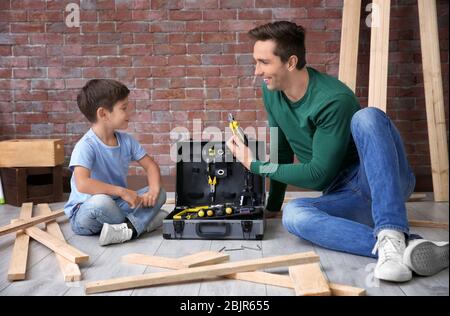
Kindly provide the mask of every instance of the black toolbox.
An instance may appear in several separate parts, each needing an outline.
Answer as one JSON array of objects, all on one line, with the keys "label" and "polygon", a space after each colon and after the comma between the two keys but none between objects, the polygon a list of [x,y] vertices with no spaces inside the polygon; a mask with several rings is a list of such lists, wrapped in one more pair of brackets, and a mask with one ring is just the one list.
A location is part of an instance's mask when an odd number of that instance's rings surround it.
[{"label": "black toolbox", "polygon": [[[234,157],[224,142],[197,142],[189,141],[177,143],[175,208],[163,221],[163,238],[168,239],[236,239],[259,240],[263,238],[265,225],[264,215],[265,193],[265,181],[261,176],[250,173]],[[250,141],[249,146],[259,160],[260,152],[265,153],[265,142]]]}]

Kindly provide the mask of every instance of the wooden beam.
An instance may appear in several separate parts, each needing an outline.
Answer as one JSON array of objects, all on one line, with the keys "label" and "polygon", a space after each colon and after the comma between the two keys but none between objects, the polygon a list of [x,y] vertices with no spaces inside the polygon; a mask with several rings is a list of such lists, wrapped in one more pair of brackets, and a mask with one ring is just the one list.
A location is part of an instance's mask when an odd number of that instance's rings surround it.
[{"label": "wooden beam", "polygon": [[297,296],[331,296],[331,291],[326,278],[322,271],[319,263],[310,263],[310,264],[291,266],[289,268],[289,275],[291,279],[294,286],[294,291]]},{"label": "wooden beam", "polygon": [[427,197],[428,196],[424,193],[413,193],[409,198],[407,201],[408,202],[417,202],[424,201]]},{"label": "wooden beam", "polygon": [[[294,289],[290,276],[258,271],[254,271],[250,272],[241,272],[222,276],[229,279],[241,280],[250,282],[277,286]],[[152,258],[148,260],[127,260],[128,255],[122,257],[123,261],[128,263],[132,263],[152,266],[156,266],[169,269],[178,269],[173,267],[173,261],[176,260],[184,259],[184,262],[179,262],[177,263],[183,267],[180,268],[185,268],[189,267],[189,263],[188,256],[176,259],[163,257],[147,256]],[[365,290],[360,288],[333,283],[328,283],[333,296],[361,296],[365,295]],[[211,252],[211,254],[222,254],[217,252]],[[167,262],[166,259],[170,259]]]},{"label": "wooden beam", "polygon": [[427,119],[433,184],[434,198],[437,202],[449,201],[449,168],[448,151],[443,91],[441,69],[440,53],[438,33],[436,0],[418,0],[419,21],[420,29],[422,61],[425,93]]},{"label": "wooden beam", "polygon": [[217,264],[229,261],[230,255],[225,253],[209,251],[203,251],[205,252],[200,252],[185,256],[178,259],[186,268],[200,266]]},{"label": "wooden beam", "polygon": [[[81,280],[81,272],[78,265],[70,261],[61,255],[57,253],[55,253],[61,271],[65,282],[72,282]],[[65,242],[64,236],[57,222],[56,221],[46,222],[46,229],[49,234],[59,239],[64,242]],[[52,212],[48,204],[38,204],[37,206],[36,215],[49,214]]]},{"label": "wooden beam", "polygon": [[369,88],[368,105],[379,108],[386,113],[387,89],[389,41],[389,21],[391,0],[373,0],[371,18],[372,16],[370,55],[369,82]]},{"label": "wooden beam", "polygon": [[57,210],[59,211],[55,211],[50,214],[33,217],[27,220],[24,220],[20,219],[8,225],[0,227],[0,236],[5,235],[9,233],[15,232],[38,224],[41,223],[53,220],[61,216],[65,215],[63,210]]},{"label": "wooden beam", "polygon": [[304,253],[298,253],[287,255],[225,263],[191,268],[180,269],[180,270],[132,276],[106,280],[96,281],[87,283],[85,289],[87,294],[119,290],[149,286],[174,283],[212,278],[233,273],[276,267],[293,265],[310,263],[319,261],[318,255],[313,252],[308,252]]},{"label": "wooden beam", "polygon": [[423,220],[409,220],[409,226],[416,227],[434,228],[447,229],[448,229],[448,223],[446,222],[439,222]]},{"label": "wooden beam", "polygon": [[356,287],[345,285],[333,283],[329,283],[329,286],[331,290],[332,294],[332,296],[364,296],[366,295],[366,291],[364,289]]},{"label": "wooden beam", "polygon": [[130,253],[122,257],[122,262],[132,264],[146,265],[171,269],[178,269],[187,268],[179,260],[171,258],[162,257],[145,255],[136,253]]},{"label": "wooden beam", "polygon": [[[29,236],[22,231],[17,232],[12,255],[8,272],[8,281],[24,280],[26,276],[27,261],[29,248]],[[19,217],[19,219],[26,220],[32,217],[33,203],[23,203],[22,206]]]},{"label": "wooden beam", "polygon": [[[255,271],[251,272],[242,272],[231,275],[227,275],[226,277],[231,279],[242,280],[257,283],[259,283],[276,286],[294,289],[294,285],[292,281],[290,276],[271,273],[259,271]],[[332,296],[365,296],[365,290],[360,288],[334,283],[328,283]]]},{"label": "wooden beam", "polygon": [[339,80],[343,82],[354,92],[356,87],[357,67],[358,52],[359,38],[360,22],[361,0],[344,0],[342,22],[340,49],[339,74]]},{"label": "wooden beam", "polygon": [[179,258],[173,258],[154,256],[145,255],[136,253],[132,253],[124,256],[122,256],[122,262],[133,264],[152,266],[160,267],[170,269],[179,269],[209,265],[225,262],[229,260],[229,255],[227,254],[209,251],[205,251]]},{"label": "wooden beam", "polygon": [[76,263],[80,263],[85,262],[89,260],[89,256],[63,241],[36,227],[30,227],[25,230],[25,233],[45,246],[69,260],[71,262]]}]

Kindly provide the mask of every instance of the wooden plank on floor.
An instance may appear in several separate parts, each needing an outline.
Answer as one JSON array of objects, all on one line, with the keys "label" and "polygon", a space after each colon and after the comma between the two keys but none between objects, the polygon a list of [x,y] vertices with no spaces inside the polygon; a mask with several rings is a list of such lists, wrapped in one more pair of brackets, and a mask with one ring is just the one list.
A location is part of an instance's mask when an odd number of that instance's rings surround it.
[{"label": "wooden plank on floor", "polygon": [[409,223],[409,225],[412,227],[416,227],[433,228],[448,229],[449,227],[447,222],[441,222],[422,220],[411,220],[410,218]]},{"label": "wooden plank on floor", "polygon": [[27,220],[24,220],[20,219],[9,224],[4,226],[0,227],[0,236],[6,235],[6,234],[14,232],[31,227],[40,223],[41,223],[53,220],[61,216],[65,215],[64,210],[57,210],[59,211],[55,211],[50,214],[33,217]]},{"label": "wooden plank on floor", "polygon": [[291,279],[294,286],[294,291],[297,296],[331,296],[331,291],[327,281],[322,271],[319,263],[310,263],[310,264],[291,266],[289,268],[289,275]]},{"label": "wooden plank on floor", "polygon": [[387,92],[388,64],[390,12],[391,0],[373,0],[372,4],[371,21],[372,19],[371,32],[370,57],[368,106],[376,107],[386,112]]},{"label": "wooden plank on floor", "polygon": [[333,283],[329,283],[329,286],[331,291],[331,295],[334,296],[365,296],[367,292],[363,289],[356,287],[341,284]]},{"label": "wooden plank on floor", "polygon": [[[65,282],[72,282],[81,280],[81,272],[78,265],[70,261],[61,255],[57,253],[55,253],[61,271]],[[56,221],[46,222],[46,229],[49,234],[59,239],[65,243],[65,238],[60,228],[58,223]],[[36,215],[50,214],[51,210],[48,204],[37,204]]]},{"label": "wooden plank on floor", "polygon": [[446,122],[446,118],[444,106],[444,98],[442,80],[439,42],[436,4],[436,0],[418,0],[418,5],[421,45],[426,107],[432,174],[434,196],[435,202],[449,201],[449,167]]},{"label": "wooden plank on floor", "polygon": [[39,242],[67,259],[71,262],[76,263],[81,263],[89,261],[89,256],[74,247],[42,230],[36,227],[30,227],[25,230],[26,234]]},{"label": "wooden plank on floor", "polygon": [[360,23],[361,0],[344,0],[343,9],[342,24],[341,35],[340,50],[339,73],[338,79],[344,83],[354,92],[356,87],[357,67]]},{"label": "wooden plank on floor", "polygon": [[[265,272],[261,271],[254,271],[252,272],[242,272],[231,275],[225,276],[228,278],[232,278],[238,280],[268,284],[275,286],[283,287],[291,289],[294,289],[294,285],[290,277],[286,275],[282,275],[278,274]],[[334,283],[328,283],[332,296],[365,296],[365,290],[363,289],[351,286]]]},{"label": "wooden plank on floor", "polygon": [[211,251],[203,251],[205,252],[200,252],[190,255],[184,256],[178,259],[186,268],[193,267],[223,263],[229,261],[230,256],[229,254]]},{"label": "wooden plank on floor", "polygon": [[142,254],[134,253],[128,254],[122,257],[122,262],[134,264],[146,265],[151,266],[160,267],[170,269],[178,269],[209,265],[226,262],[229,261],[229,254],[220,253],[209,251],[204,251],[202,252],[196,253],[176,259],[172,258],[154,256],[150,256]]},{"label": "wooden plank on floor", "polygon": [[320,259],[316,254],[312,252],[306,253],[297,253],[288,255],[257,259],[248,260],[237,262],[232,262],[206,266],[183,269],[173,271],[149,274],[150,275],[140,275],[114,279],[96,281],[86,284],[86,292],[87,294],[118,290],[132,288],[163,284],[175,283],[189,281],[211,278],[233,273],[256,270],[273,267],[286,266],[316,262]]},{"label": "wooden plank on floor", "polygon": [[[156,266],[169,269],[181,269],[175,267],[174,261],[178,261],[178,266],[182,266],[182,268],[188,268],[191,264],[202,265],[213,264],[207,259],[202,262],[198,259],[202,257],[201,253],[210,253],[210,257],[215,257],[223,259],[222,253],[209,251],[194,254],[177,259],[164,257],[149,256],[141,255],[137,257],[127,255],[122,258],[124,262],[136,264]],[[224,278],[246,281],[254,283],[266,284],[294,289],[294,286],[290,277],[288,276],[260,271],[253,271],[249,272],[241,272],[223,276]],[[365,296],[365,290],[360,288],[344,285],[332,283],[328,283],[332,296]],[[188,259],[192,257],[192,262]]]},{"label": "wooden plank on floor", "polygon": [[424,201],[427,197],[428,196],[424,193],[420,193],[418,192],[416,193],[412,193],[407,202],[417,202]]},{"label": "wooden plank on floor", "polygon": [[[26,276],[27,263],[29,247],[29,236],[22,231],[17,232],[12,255],[10,262],[8,273],[8,280],[11,281],[24,280]],[[19,219],[26,220],[32,217],[33,203],[23,203],[22,206],[19,217]]]},{"label": "wooden plank on floor", "polygon": [[176,269],[187,268],[176,259],[163,257],[153,256],[135,253],[131,253],[122,257],[122,262],[132,264],[146,265],[150,266],[161,267],[171,269]]}]

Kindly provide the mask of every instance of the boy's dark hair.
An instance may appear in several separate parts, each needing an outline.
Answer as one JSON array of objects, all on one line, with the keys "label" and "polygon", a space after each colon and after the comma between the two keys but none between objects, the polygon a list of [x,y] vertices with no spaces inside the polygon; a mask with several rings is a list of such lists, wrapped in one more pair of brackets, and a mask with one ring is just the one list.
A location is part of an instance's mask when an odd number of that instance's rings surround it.
[{"label": "boy's dark hair", "polygon": [[127,87],[118,81],[107,79],[92,79],[86,83],[77,96],[77,103],[80,110],[91,123],[95,123],[97,119],[97,108],[102,107],[112,112],[114,105],[119,101],[123,100],[129,95],[130,91]]},{"label": "boy's dark hair", "polygon": [[294,23],[286,21],[278,21],[273,23],[269,23],[257,27],[249,31],[248,33],[251,38],[258,41],[274,40],[276,44],[274,54],[279,57],[283,63],[286,63],[291,56],[294,55],[298,57],[298,61],[296,68],[300,70],[306,65],[305,50],[305,31],[303,27]]}]

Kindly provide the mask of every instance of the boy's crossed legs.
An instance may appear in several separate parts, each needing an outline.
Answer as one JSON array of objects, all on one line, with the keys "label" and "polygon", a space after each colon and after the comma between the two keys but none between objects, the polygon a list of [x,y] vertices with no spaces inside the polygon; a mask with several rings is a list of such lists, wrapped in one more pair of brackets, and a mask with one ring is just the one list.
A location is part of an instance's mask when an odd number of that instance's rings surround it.
[{"label": "boy's crossed legs", "polygon": [[[167,213],[160,210],[166,201],[166,193],[162,187],[154,207],[138,207],[135,209],[131,208],[128,203],[120,198],[114,199],[110,195],[100,194],[94,195],[82,204],[75,211],[71,219],[71,225],[74,232],[80,235],[94,235],[101,232],[99,242],[102,245],[127,241],[133,237],[137,237],[152,228],[157,228],[162,222]],[[147,192],[148,186],[137,191],[139,196]]]}]

